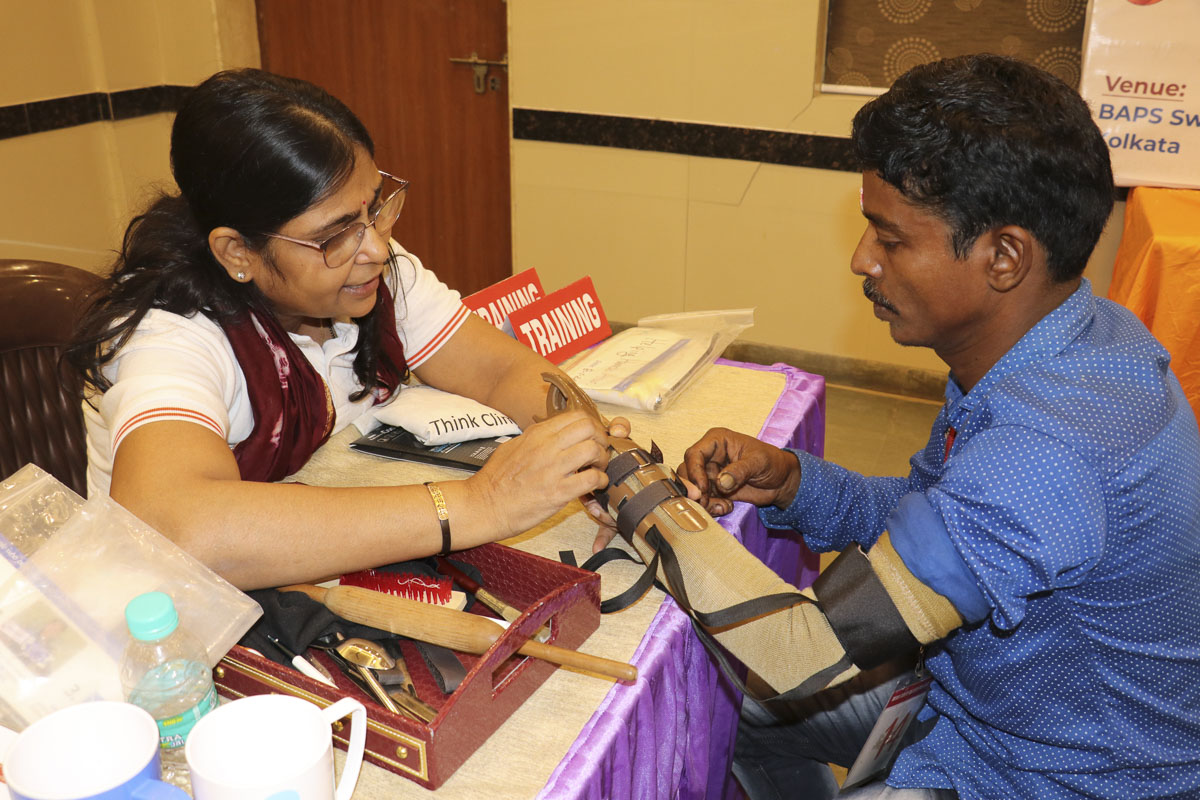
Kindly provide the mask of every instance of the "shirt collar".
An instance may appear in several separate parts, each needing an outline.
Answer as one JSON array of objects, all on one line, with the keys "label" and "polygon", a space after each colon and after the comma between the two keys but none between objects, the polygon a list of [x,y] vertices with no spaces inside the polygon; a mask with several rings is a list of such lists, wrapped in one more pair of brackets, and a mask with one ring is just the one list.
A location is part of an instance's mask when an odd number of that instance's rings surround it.
[{"label": "shirt collar", "polygon": [[1082,277],[1080,286],[1065,300],[1025,333],[1017,343],[997,361],[965,396],[951,374],[948,380],[945,395],[948,407],[957,411],[960,404],[964,412],[973,408],[976,400],[987,396],[995,384],[1029,364],[1040,362],[1065,350],[1093,320],[1096,308],[1090,281]]}]

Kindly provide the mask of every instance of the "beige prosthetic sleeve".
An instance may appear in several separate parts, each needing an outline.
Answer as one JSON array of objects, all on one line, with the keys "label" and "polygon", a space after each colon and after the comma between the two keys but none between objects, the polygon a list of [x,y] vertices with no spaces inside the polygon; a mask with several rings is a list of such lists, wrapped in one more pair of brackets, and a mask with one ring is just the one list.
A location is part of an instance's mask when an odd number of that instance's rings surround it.
[{"label": "beige prosthetic sleeve", "polygon": [[[962,623],[948,601],[922,585],[907,571],[885,537],[872,551],[870,560],[856,547],[843,553],[818,579],[811,592],[799,592],[749,552],[696,503],[687,498],[671,469],[656,463],[630,439],[609,439],[609,488],[599,495],[623,534],[647,565],[655,564],[658,579],[698,624],[776,693],[803,696],[852,677],[856,672],[916,649],[920,644],[940,638]],[[607,425],[585,394],[556,376],[546,376],[552,384],[547,407],[552,415],[568,408],[585,408]]]},{"label": "beige prosthetic sleeve", "polygon": [[919,581],[904,564],[890,542],[890,535],[886,530],[866,556],[875,575],[895,606],[910,633],[921,644],[927,644],[941,639],[962,625],[964,621],[949,600]]},{"label": "beige prosthetic sleeve", "polygon": [[[820,608],[751,554],[696,503],[681,495],[666,500],[642,519],[629,541],[646,564],[651,564],[666,542],[672,553],[679,572],[672,576],[660,555],[657,572],[659,581],[699,619],[739,604],[774,595],[792,596],[787,607],[727,625],[701,625],[726,649],[778,693],[793,689],[818,676],[812,692],[840,677],[846,680],[858,671],[844,659],[845,653]],[[669,471],[657,464],[646,463],[608,493],[608,510],[617,518],[633,496],[659,481],[668,480]]]}]

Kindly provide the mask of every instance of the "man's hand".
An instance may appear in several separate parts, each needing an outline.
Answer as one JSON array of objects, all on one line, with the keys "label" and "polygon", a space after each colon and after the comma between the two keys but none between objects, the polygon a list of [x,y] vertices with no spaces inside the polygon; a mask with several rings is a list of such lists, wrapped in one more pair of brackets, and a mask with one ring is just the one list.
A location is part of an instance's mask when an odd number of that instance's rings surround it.
[{"label": "man's hand", "polygon": [[746,435],[722,428],[713,428],[686,451],[677,473],[688,483],[689,498],[700,502],[714,517],[728,514],[733,508],[733,501],[745,501],[758,506],[775,505],[784,509],[792,502],[799,486],[801,472],[798,460],[790,453]]}]

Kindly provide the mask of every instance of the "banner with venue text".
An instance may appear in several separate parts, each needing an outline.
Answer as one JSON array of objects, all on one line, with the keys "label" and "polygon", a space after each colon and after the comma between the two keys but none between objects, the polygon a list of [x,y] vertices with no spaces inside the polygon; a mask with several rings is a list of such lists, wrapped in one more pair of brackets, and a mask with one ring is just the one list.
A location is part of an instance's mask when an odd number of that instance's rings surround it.
[{"label": "banner with venue text", "polygon": [[1120,186],[1142,185],[1189,188],[1200,187],[1200,2],[1196,0],[1093,0],[1090,4],[1080,88],[1109,146],[1116,182]]}]

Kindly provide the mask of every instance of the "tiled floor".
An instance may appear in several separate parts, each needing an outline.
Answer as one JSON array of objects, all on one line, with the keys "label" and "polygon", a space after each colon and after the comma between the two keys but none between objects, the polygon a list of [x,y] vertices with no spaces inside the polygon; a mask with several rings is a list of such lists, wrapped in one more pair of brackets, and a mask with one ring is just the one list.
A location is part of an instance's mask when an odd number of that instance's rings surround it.
[{"label": "tiled floor", "polygon": [[867,475],[908,475],[908,458],[926,445],[931,426],[941,407],[941,403],[920,399],[833,385],[826,385],[826,459],[840,465]]}]

